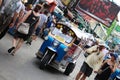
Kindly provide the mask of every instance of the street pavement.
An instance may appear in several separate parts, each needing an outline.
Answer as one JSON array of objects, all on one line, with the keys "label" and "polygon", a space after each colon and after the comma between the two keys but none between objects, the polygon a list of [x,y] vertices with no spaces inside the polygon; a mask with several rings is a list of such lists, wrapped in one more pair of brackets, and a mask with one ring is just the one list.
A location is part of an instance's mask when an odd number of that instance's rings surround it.
[{"label": "street pavement", "polygon": [[[79,70],[85,58],[84,58],[83,54],[81,54],[77,62],[77,66],[76,66],[74,71],[68,76],[64,75],[62,71],[55,70],[54,68],[50,67],[48,67],[44,70],[40,70],[39,67],[39,61],[36,57],[35,54],[38,50],[43,41],[41,38],[38,38],[35,42],[34,40],[31,46],[26,44],[24,44],[16,54],[15,56],[10,55],[7,51],[12,45],[12,39],[13,37],[11,35],[7,34],[6,35],[3,39],[0,40],[0,80],[75,80],[75,77]],[[86,79],[88,80],[94,80],[94,75],[96,74],[91,74],[93,75],[88,78]]]}]

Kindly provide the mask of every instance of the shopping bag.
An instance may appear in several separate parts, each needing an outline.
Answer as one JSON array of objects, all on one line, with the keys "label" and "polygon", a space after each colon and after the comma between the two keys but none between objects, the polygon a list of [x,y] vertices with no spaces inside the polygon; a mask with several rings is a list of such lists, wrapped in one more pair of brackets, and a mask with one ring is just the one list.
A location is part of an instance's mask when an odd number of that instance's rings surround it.
[{"label": "shopping bag", "polygon": [[19,32],[23,34],[28,34],[30,26],[30,24],[28,23],[21,23],[18,28],[18,32]]}]

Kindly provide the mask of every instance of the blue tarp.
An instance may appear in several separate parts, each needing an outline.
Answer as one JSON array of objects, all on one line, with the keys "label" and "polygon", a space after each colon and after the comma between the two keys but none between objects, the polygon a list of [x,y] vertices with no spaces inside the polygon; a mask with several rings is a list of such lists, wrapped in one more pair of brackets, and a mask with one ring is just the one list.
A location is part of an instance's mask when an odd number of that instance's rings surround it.
[{"label": "blue tarp", "polygon": [[113,40],[114,44],[120,44],[120,39],[116,37],[114,37]]}]

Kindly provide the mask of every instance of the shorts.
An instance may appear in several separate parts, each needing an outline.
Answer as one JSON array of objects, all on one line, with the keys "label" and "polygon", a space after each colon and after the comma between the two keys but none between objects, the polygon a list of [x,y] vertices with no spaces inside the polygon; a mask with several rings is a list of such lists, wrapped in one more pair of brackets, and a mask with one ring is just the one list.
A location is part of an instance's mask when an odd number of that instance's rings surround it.
[{"label": "shorts", "polygon": [[90,67],[89,66],[86,62],[84,62],[80,70],[80,72],[83,72],[88,78],[92,73],[93,69]]},{"label": "shorts", "polygon": [[20,33],[21,32],[16,31],[14,35],[14,38],[20,38],[24,40],[25,42],[29,37],[30,39],[30,35],[26,34],[28,35],[24,34]]}]

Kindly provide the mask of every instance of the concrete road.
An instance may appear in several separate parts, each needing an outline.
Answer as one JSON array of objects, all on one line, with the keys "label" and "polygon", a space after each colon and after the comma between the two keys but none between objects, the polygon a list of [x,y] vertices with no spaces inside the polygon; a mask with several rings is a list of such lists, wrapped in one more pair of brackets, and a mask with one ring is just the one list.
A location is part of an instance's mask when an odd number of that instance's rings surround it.
[{"label": "concrete road", "polygon": [[[73,73],[68,76],[66,76],[60,71],[58,71],[50,67],[48,67],[48,68],[44,70],[40,70],[39,67],[39,60],[37,59],[36,58],[35,54],[38,50],[40,46],[43,41],[43,40],[39,38],[35,41],[34,40],[31,46],[24,44],[21,48],[16,54],[15,56],[12,56],[6,51],[11,47],[12,43],[12,36],[8,34],[1,40],[0,41],[0,80],[74,80],[75,77],[79,70],[84,59],[83,55],[81,54],[78,61],[77,66],[76,66],[74,71],[73,72]],[[94,75],[91,76],[91,77],[86,80],[93,80]]]}]

